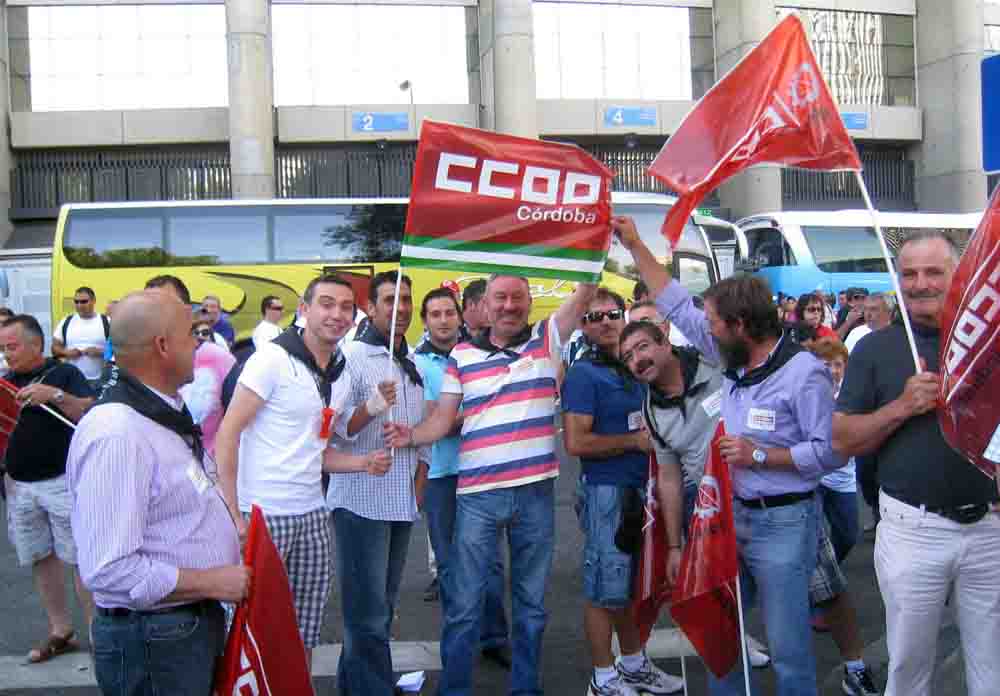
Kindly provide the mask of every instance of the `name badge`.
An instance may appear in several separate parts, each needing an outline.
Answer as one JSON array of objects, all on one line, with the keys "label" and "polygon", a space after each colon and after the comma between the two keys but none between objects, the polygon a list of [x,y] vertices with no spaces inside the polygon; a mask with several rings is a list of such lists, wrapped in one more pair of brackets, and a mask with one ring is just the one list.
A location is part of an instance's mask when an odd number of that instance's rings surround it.
[{"label": "name badge", "polygon": [[714,418],[719,415],[721,410],[722,392],[721,388],[710,395],[702,402],[701,406],[709,418]]},{"label": "name badge", "polygon": [[192,460],[187,469],[187,476],[194,486],[199,495],[204,494],[212,485],[211,481],[197,462]]},{"label": "name badge", "polygon": [[747,423],[747,427],[754,430],[775,431],[776,421],[776,414],[774,410],[750,408],[748,414]]},{"label": "name badge", "polygon": [[629,431],[637,431],[643,428],[643,417],[641,411],[635,411],[628,414],[628,427]]}]

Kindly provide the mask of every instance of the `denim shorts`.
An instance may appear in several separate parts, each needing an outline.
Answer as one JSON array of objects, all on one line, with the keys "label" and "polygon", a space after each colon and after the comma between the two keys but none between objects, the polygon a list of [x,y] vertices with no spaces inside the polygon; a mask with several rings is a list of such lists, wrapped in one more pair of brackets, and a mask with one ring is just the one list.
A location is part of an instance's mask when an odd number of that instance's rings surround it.
[{"label": "denim shorts", "polygon": [[594,606],[609,609],[619,609],[627,607],[631,600],[634,562],[632,555],[621,552],[615,544],[615,536],[621,521],[621,511],[624,488],[610,485],[595,485],[583,483],[579,488],[577,511],[581,527],[585,537],[582,568],[584,596]]}]

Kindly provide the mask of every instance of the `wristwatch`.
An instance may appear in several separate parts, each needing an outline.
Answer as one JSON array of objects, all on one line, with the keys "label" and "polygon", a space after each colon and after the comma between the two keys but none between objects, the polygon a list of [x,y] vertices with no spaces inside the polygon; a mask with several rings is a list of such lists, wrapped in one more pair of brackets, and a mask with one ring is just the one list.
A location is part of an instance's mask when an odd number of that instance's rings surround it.
[{"label": "wristwatch", "polygon": [[767,454],[766,450],[759,448],[755,448],[752,453],[753,466],[752,467],[755,471],[759,471],[765,465],[767,458]]},{"label": "wristwatch", "polygon": [[52,400],[55,404],[59,405],[63,403],[65,395],[63,391],[57,388],[53,395]]}]

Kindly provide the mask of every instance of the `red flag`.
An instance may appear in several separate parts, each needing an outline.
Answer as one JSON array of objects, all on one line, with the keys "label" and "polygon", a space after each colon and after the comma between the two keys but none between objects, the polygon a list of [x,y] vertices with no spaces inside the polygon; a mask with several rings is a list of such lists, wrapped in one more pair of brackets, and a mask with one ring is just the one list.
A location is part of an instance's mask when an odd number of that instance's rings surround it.
[{"label": "red flag", "polygon": [[314,694],[304,647],[298,628],[290,587],[284,564],[270,537],[260,507],[253,506],[243,561],[252,569],[251,587],[247,597],[237,608],[224,653],[218,666],[215,689],[218,696],[308,696]]},{"label": "red flag", "polygon": [[944,331],[940,349],[941,388],[938,415],[942,433],[950,445],[988,476],[994,477],[1000,457],[1000,404],[995,397],[1000,391],[1000,253],[1000,189],[997,189],[953,276],[941,322]]},{"label": "red flag", "polygon": [[740,629],[736,591],[738,576],[737,550],[732,507],[732,490],[729,472],[719,450],[719,439],[726,433],[721,421],[716,430],[707,459],[705,471],[699,486],[697,502],[689,528],[689,536],[683,553],[678,581],[674,589],[671,616],[684,632],[708,668],[719,678],[729,673],[738,661],[740,650]]},{"label": "red flag", "polygon": [[532,276],[563,279],[580,282],[598,282],[610,245],[610,191],[613,172],[578,146],[535,140],[424,120],[417,151],[401,257],[402,266],[493,273],[525,271]]},{"label": "red flag", "polygon": [[669,590],[665,589],[666,583],[668,541],[657,495],[658,464],[655,455],[651,453],[649,459],[646,491],[645,516],[638,568],[634,581],[632,609],[634,620],[640,632],[641,642],[645,644],[656,622],[663,604],[669,601]]},{"label": "red flag", "polygon": [[861,162],[828,90],[798,17],[789,15],[695,105],[649,167],[649,173],[664,182],[681,196],[664,221],[663,232],[675,246],[691,213],[704,197],[730,177],[755,164],[772,163],[818,170],[861,169]]}]

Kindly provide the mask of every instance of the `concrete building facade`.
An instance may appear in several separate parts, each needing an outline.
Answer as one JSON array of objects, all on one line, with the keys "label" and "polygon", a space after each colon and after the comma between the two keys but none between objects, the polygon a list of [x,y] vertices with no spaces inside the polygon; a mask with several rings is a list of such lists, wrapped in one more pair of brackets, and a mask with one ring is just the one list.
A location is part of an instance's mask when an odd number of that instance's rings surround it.
[{"label": "concrete building facade", "polygon": [[[900,202],[883,197],[882,205],[932,211],[971,212],[985,207],[988,186],[982,169],[979,64],[983,57],[1000,49],[1000,1],[976,0],[623,0],[598,4],[590,0],[432,0],[381,0],[374,6],[356,0],[281,2],[230,0],[199,5],[163,5],[161,0],[130,0],[130,6],[157,10],[118,12],[126,3],[106,0],[86,13],[78,0],[7,0],[0,28],[3,88],[9,99],[0,101],[0,167],[13,174],[0,180],[0,240],[7,240],[14,228],[51,220],[54,201],[214,196],[221,190],[238,199],[292,195],[287,162],[305,162],[335,178],[338,163],[356,156],[407,157],[426,117],[528,136],[579,142],[598,152],[616,151],[624,163],[633,149],[654,152],[675,129],[696,99],[758,43],[786,12],[800,13],[848,128],[873,168],[882,166],[912,191]],[[751,170],[723,186],[715,205],[733,217],[812,202],[803,197],[813,179],[763,166]],[[186,157],[222,162],[219,188],[207,181],[164,184],[163,159]],[[427,71],[425,52],[449,67],[447,80]],[[76,155],[88,162],[85,177],[72,167]],[[353,21],[356,31],[334,35],[333,29]],[[318,17],[330,27],[330,41],[315,25]],[[373,60],[383,66],[370,73],[363,60]],[[167,57],[173,46],[187,47]],[[35,175],[47,171],[44,185]]]}]

